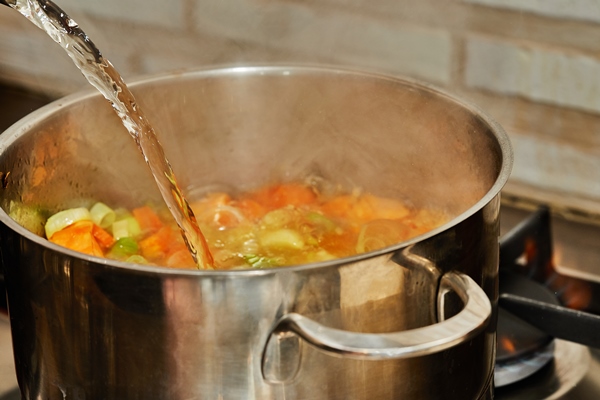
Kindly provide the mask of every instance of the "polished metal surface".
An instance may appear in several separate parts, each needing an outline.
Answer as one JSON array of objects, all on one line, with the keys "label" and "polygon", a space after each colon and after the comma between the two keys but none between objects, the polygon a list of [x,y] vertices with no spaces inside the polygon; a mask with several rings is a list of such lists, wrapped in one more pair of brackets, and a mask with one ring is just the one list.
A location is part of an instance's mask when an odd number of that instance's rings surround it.
[{"label": "polished metal surface", "polygon": [[[6,278],[17,373],[24,398],[287,399],[491,398],[495,337],[494,315],[482,331],[445,350],[410,358],[367,361],[320,351],[277,323],[290,315],[300,315],[328,328],[358,333],[387,334],[434,326],[462,319],[463,300],[481,298],[472,293],[465,297],[453,277],[481,287],[492,305],[496,304],[500,189],[507,179],[512,161],[508,141],[502,130],[477,109],[415,82],[339,70],[304,67],[252,67],[193,72],[146,80],[134,86],[134,92],[155,123],[181,183],[190,190],[209,185],[244,188],[279,179],[291,180],[315,175],[347,187],[358,186],[377,194],[408,199],[415,206],[442,207],[457,218],[424,236],[376,252],[326,263],[256,271],[183,271],[113,262],[64,250],[22,228],[6,215],[16,204],[55,210],[96,200],[130,206],[160,198],[134,144],[102,98],[92,93],[66,98],[31,115],[0,136],[0,168],[8,185],[1,192],[0,250]],[[427,259],[427,264],[414,263],[415,258]],[[478,333],[482,324],[472,323]]]},{"label": "polished metal surface", "polygon": [[337,355],[362,360],[377,360],[409,358],[431,354],[450,348],[474,338],[488,325],[492,310],[490,302],[480,287],[467,275],[457,274],[453,272],[448,272],[442,277],[440,285],[457,294],[464,303],[463,309],[456,315],[446,320],[442,320],[435,324],[400,332],[375,334],[350,332],[326,327],[301,315],[293,313],[286,314],[277,324],[274,330],[274,334],[284,331],[291,331],[315,347],[323,351]]},{"label": "polished metal surface", "polygon": [[[563,400],[590,400],[598,397],[598,391],[589,392],[578,390],[577,386],[581,384],[585,376],[589,374],[589,379],[594,379],[594,375],[590,374],[590,367],[598,368],[598,361],[591,361],[589,348],[575,343],[556,339],[554,348],[553,358],[542,368],[534,374],[515,384],[495,389],[495,400],[522,400],[526,399]],[[596,384],[600,383],[598,372],[593,370],[596,374],[595,379]]]},{"label": "polished metal surface", "polygon": [[496,357],[496,363],[494,373],[494,382],[496,389],[505,386],[524,380],[541,369],[554,359],[555,353],[555,341],[551,340],[549,344],[534,351],[529,354],[525,354],[518,357],[511,361],[501,362]]},{"label": "polished metal surface", "polygon": [[17,381],[14,366],[12,347],[12,343],[9,324],[8,317],[3,314],[0,314],[0,399],[3,399],[11,393],[15,392],[17,388]]}]

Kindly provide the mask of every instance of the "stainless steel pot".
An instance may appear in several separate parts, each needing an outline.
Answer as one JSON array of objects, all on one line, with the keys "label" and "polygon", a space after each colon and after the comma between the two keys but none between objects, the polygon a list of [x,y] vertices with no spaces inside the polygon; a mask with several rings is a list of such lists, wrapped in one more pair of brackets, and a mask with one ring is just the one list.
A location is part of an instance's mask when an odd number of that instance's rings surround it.
[{"label": "stainless steel pot", "polygon": [[108,104],[95,93],[76,94],[56,102],[23,119],[0,136],[0,169],[2,173],[0,250],[6,279],[18,381],[24,398],[213,399],[460,399],[491,398],[495,342],[495,308],[497,297],[499,191],[507,179],[512,162],[509,142],[503,130],[482,112],[442,92],[412,81],[330,68],[273,66],[259,66],[178,73],[140,81],[131,86],[156,127],[179,179],[189,192],[211,185],[241,188],[277,179],[289,180],[314,174],[349,187],[357,186],[381,195],[405,199],[416,206],[440,207],[455,216],[448,224],[415,239],[371,253],[324,263],[265,270],[229,271],[186,271],[126,264],[79,254],[53,245],[17,224],[8,214],[23,219],[22,208],[57,210],[98,200],[128,206],[161,199],[139,153]]}]

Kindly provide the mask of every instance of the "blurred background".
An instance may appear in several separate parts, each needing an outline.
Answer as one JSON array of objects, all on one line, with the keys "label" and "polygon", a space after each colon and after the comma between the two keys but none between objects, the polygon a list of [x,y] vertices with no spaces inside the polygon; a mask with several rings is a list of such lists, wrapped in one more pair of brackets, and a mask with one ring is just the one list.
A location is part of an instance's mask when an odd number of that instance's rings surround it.
[{"label": "blurred background", "polygon": [[[549,203],[555,212],[571,218],[600,222],[600,0],[226,0],[55,0],[76,21],[128,81],[144,75],[202,66],[275,62],[292,62],[336,64],[415,78],[445,89],[477,105],[502,124],[511,137],[515,153],[515,164],[511,180],[503,193],[504,201],[523,204]],[[41,102],[87,88],[87,82],[59,47],[16,12],[0,6],[0,81],[3,94],[2,111],[16,106],[16,90],[24,89]],[[35,102],[25,106],[24,112],[34,107]]]}]

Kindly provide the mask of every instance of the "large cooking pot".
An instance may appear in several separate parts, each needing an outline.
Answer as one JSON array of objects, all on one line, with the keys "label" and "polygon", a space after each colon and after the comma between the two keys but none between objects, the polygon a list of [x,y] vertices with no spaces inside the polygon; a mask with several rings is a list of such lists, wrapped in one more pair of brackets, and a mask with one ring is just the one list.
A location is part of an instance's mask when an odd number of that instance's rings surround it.
[{"label": "large cooking pot", "polygon": [[24,398],[65,399],[487,399],[492,397],[497,290],[499,191],[507,179],[512,162],[509,142],[503,130],[482,112],[442,92],[412,81],[330,68],[261,66],[194,71],[146,79],[131,86],[155,126],[182,186],[190,196],[208,186],[240,188],[315,175],[350,188],[360,187],[379,195],[403,199],[418,207],[441,208],[453,216],[450,222],[415,239],[366,254],[328,262],[266,270],[194,271],[135,265],[87,256],[56,246],[17,224],[9,215],[35,230],[39,223],[27,213],[42,208],[52,211],[99,201],[129,207],[161,199],[140,153],[109,105],[96,92],[77,94],[55,102],[20,121],[0,136],[1,206],[0,250],[6,281],[18,381]]}]

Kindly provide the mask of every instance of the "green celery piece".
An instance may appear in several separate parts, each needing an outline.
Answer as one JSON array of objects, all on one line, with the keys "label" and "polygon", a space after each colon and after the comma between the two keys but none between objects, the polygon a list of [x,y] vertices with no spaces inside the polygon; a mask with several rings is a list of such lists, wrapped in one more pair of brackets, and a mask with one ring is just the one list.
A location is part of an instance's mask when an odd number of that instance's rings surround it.
[{"label": "green celery piece", "polygon": [[108,255],[112,258],[123,259],[135,255],[139,250],[137,242],[133,238],[129,237],[123,237],[118,239],[112,247]]},{"label": "green celery piece", "polygon": [[129,233],[130,231],[130,236],[134,237],[138,236],[141,232],[141,228],[137,220],[132,216],[125,219],[127,221],[128,227]]},{"label": "green celery piece", "polygon": [[142,256],[137,254],[131,256],[125,260],[126,262],[138,264],[149,264],[148,260]]},{"label": "green celery piece", "polygon": [[266,268],[279,266],[279,263],[274,259],[260,256],[253,254],[247,254],[243,256],[244,260],[251,266],[254,268]]},{"label": "green celery piece", "polygon": [[132,216],[128,216],[120,220],[115,221],[112,225],[112,230],[113,236],[117,239],[124,237],[136,237],[141,233],[141,229],[136,219]]},{"label": "green celery piece", "polygon": [[316,225],[322,226],[324,228],[328,231],[334,231],[337,227],[336,223],[322,214],[312,211],[305,216],[309,221]]}]

